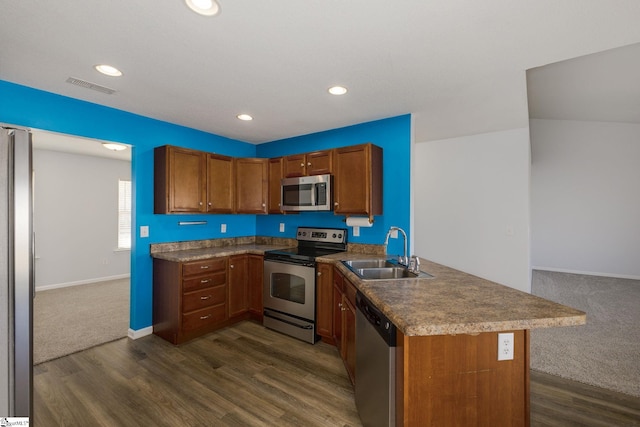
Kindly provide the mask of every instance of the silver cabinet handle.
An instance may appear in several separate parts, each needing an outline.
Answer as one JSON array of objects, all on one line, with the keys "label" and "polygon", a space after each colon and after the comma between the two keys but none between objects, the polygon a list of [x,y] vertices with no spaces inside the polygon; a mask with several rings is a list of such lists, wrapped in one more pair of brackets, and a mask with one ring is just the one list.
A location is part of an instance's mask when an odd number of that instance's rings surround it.
[{"label": "silver cabinet handle", "polygon": [[199,202],[199,205],[202,206],[203,204],[203,202]]},{"label": "silver cabinet handle", "polygon": [[201,296],[200,299],[203,300],[207,300],[211,298],[212,296],[210,295],[206,295],[208,296]]},{"label": "silver cabinet handle", "polygon": [[205,316],[200,316],[200,320],[204,320],[210,318],[211,316],[211,314],[209,314]]},{"label": "silver cabinet handle", "polygon": [[336,202],[338,201],[334,202],[334,206],[338,206],[338,202]]},{"label": "silver cabinet handle", "polygon": [[300,167],[304,167],[304,163],[302,163],[301,162]]},{"label": "silver cabinet handle", "polygon": [[232,269],[234,268],[234,265],[231,264],[229,267]]},{"label": "silver cabinet handle", "polygon": [[212,203],[210,202],[208,202],[208,206],[212,206]]},{"label": "silver cabinet handle", "polygon": [[311,166],[311,162],[309,162],[308,161],[307,166]]},{"label": "silver cabinet handle", "polygon": [[201,281],[201,285],[202,284],[210,282],[210,279],[202,279]]},{"label": "silver cabinet handle", "polygon": [[317,276],[321,276],[322,274],[323,273],[319,271],[318,273],[317,271]]},{"label": "silver cabinet handle", "polygon": [[200,269],[207,269],[210,267],[207,265],[204,265],[200,266]]}]

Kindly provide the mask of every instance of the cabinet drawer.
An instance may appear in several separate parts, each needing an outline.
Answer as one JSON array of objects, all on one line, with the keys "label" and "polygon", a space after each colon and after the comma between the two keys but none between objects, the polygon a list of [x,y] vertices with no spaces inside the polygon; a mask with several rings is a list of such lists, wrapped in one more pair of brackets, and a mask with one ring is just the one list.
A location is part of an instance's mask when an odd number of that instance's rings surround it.
[{"label": "cabinet drawer", "polygon": [[355,287],[349,280],[345,279],[344,282],[344,292],[347,299],[355,308],[356,305],[356,293],[357,291]]},{"label": "cabinet drawer", "polygon": [[221,285],[219,286],[211,287],[184,294],[183,297],[183,312],[188,312],[206,307],[223,303],[226,301],[226,285]]},{"label": "cabinet drawer", "polygon": [[190,279],[183,279],[183,292],[194,291],[198,289],[207,288],[224,284],[226,283],[226,271],[219,272],[210,273],[205,276],[201,276],[196,278]]},{"label": "cabinet drawer", "polygon": [[182,275],[185,278],[189,276],[201,275],[209,272],[216,271],[226,271],[226,258],[215,258],[199,261],[191,262],[183,264]]},{"label": "cabinet drawer", "polygon": [[189,331],[220,322],[224,321],[226,318],[226,304],[220,304],[220,305],[209,307],[186,314],[182,315],[183,321],[182,328],[183,332]]}]

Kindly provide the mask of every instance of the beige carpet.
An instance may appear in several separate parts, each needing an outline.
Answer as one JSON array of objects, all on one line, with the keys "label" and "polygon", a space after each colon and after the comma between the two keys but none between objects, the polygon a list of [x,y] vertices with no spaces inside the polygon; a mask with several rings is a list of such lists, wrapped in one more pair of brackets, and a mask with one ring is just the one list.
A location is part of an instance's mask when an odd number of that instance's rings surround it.
[{"label": "beige carpet", "polygon": [[37,364],[127,336],[129,321],[129,279],[124,279],[36,292],[34,303],[34,364]]},{"label": "beige carpet", "polygon": [[532,294],[585,311],[587,315],[587,324],[582,326],[531,330],[531,368],[537,370],[562,377],[640,397],[640,280],[623,279],[543,271],[533,271]]}]

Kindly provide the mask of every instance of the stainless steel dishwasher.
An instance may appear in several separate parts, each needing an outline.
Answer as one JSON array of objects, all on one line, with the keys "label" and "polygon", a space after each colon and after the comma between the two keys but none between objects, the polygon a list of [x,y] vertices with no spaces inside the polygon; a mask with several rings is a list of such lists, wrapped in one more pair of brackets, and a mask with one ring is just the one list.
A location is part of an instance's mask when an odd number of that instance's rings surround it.
[{"label": "stainless steel dishwasher", "polygon": [[355,399],[358,412],[364,427],[395,426],[395,372],[396,350],[396,328],[386,316],[367,299],[359,291],[356,296],[356,361],[355,384]]}]

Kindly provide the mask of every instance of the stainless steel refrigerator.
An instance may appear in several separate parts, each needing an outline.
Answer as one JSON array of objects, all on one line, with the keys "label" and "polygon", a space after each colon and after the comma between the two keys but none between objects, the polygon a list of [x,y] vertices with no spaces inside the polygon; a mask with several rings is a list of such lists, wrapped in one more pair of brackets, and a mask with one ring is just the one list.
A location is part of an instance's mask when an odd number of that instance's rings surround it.
[{"label": "stainless steel refrigerator", "polygon": [[31,135],[28,130],[5,127],[0,124],[0,371],[0,417],[28,417],[33,420],[33,392],[32,345],[34,282],[34,252],[32,184],[33,180],[32,161]]}]

